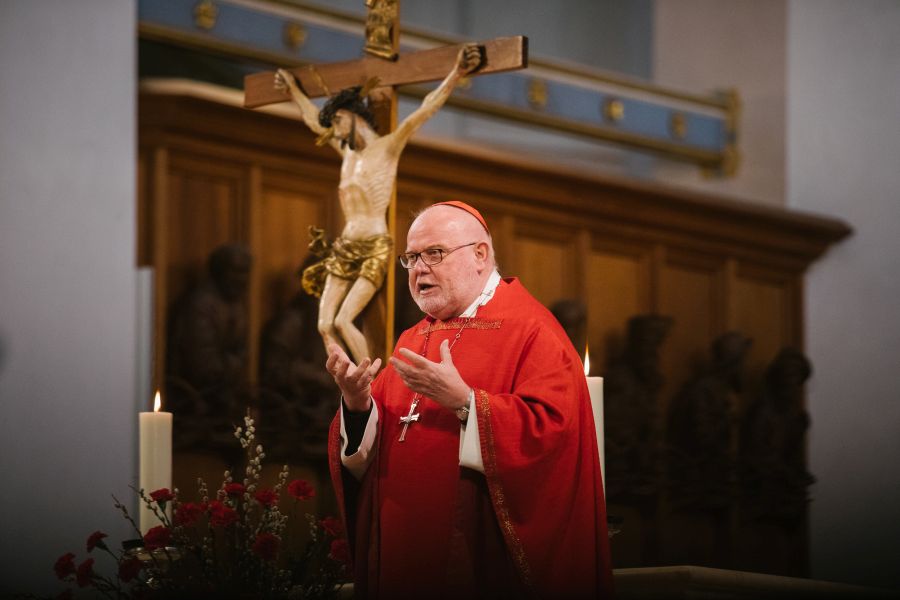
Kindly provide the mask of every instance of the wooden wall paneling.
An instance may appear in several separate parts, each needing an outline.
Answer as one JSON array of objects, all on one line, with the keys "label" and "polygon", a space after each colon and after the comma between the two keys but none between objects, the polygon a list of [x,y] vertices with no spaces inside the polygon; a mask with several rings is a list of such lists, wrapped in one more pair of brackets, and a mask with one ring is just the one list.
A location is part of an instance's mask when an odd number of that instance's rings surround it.
[{"label": "wooden wall paneling", "polygon": [[577,292],[577,278],[575,258],[578,249],[575,237],[570,230],[545,223],[517,219],[513,244],[512,268],[510,274],[518,277],[535,298],[548,307],[558,300],[573,297]]},{"label": "wooden wall paneling", "polygon": [[719,257],[673,250],[668,252],[660,273],[659,288],[659,313],[674,320],[668,337],[661,347],[661,369],[666,379],[660,394],[662,414],[666,414],[669,399],[709,360],[709,348],[713,339],[724,330],[727,299],[725,295],[725,278],[726,261]]},{"label": "wooden wall paneling", "polygon": [[591,355],[591,372],[602,374],[610,358],[618,355],[624,345],[628,319],[635,315],[648,313],[652,310],[651,299],[651,248],[625,239],[619,239],[605,235],[594,237],[591,243],[583,279],[586,292],[584,298],[588,311],[588,337]]},{"label": "wooden wall paneling", "polygon": [[650,297],[651,311],[656,314],[663,314],[661,307],[661,284],[663,271],[665,267],[667,252],[666,246],[661,243],[654,243],[652,246],[650,270],[650,287],[649,291]]},{"label": "wooden wall paneling", "polygon": [[[510,268],[510,261],[514,261],[515,254],[516,224],[517,219],[510,213],[498,209],[495,203],[481,203],[465,198],[464,201],[476,207],[482,215],[486,222],[490,233],[496,262],[501,276],[506,277],[514,274]],[[445,199],[434,199],[439,202]]]},{"label": "wooden wall paneling", "polygon": [[487,222],[492,229],[492,241],[494,246],[495,256],[500,273],[504,277],[510,275],[509,266],[510,263],[515,264],[515,227],[516,221],[515,217],[509,214],[502,214]]},{"label": "wooden wall paneling", "polygon": [[779,271],[766,266],[740,263],[736,267],[731,285],[733,291],[730,304],[732,313],[729,317],[732,328],[752,338],[753,344],[745,362],[746,381],[756,384],[760,381],[767,366],[784,346],[802,347],[800,319],[798,315],[801,310],[800,304],[798,275]]},{"label": "wooden wall paneling", "polygon": [[327,220],[327,208],[321,194],[285,180],[267,177],[262,187],[260,207],[260,241],[258,249],[261,294],[263,299],[260,309],[264,320],[272,316],[275,311],[287,304],[291,297],[301,289],[298,270],[309,255],[309,226],[323,227]]},{"label": "wooden wall paneling", "polygon": [[591,274],[589,264],[592,251],[592,233],[587,229],[583,228],[578,230],[575,236],[575,245],[577,249],[574,257],[575,265],[575,270],[577,274],[574,297],[582,300],[585,304],[589,296],[589,283],[588,279]]},{"label": "wooden wall paneling", "polygon": [[[156,206],[164,212],[158,221],[158,241],[165,251],[155,261],[157,277],[163,280],[157,305],[160,327],[167,328],[171,320],[172,311],[179,298],[189,290],[193,284],[206,276],[208,259],[213,250],[224,243],[249,243],[249,202],[246,164],[224,161],[218,156],[199,156],[173,149],[168,156],[164,199]],[[161,344],[160,361],[165,364],[165,344]],[[250,376],[253,359],[248,359],[246,375]]]},{"label": "wooden wall paneling", "polygon": [[167,256],[165,262],[167,273],[167,305],[173,302],[190,287],[191,283],[204,275],[207,259],[212,251],[221,244],[237,242],[247,243],[249,238],[247,213],[248,207],[244,165],[227,163],[212,157],[189,156],[173,152],[170,160],[164,236]]},{"label": "wooden wall paneling", "polygon": [[262,278],[261,259],[263,255],[261,250],[264,233],[262,227],[262,177],[261,168],[256,164],[252,164],[245,167],[245,174],[247,194],[247,242],[253,261],[251,268],[250,283],[247,302],[248,318],[248,377],[251,384],[257,383],[259,368],[259,349],[262,320],[261,316],[264,299],[261,282]]},{"label": "wooden wall paneling", "polygon": [[[514,237],[515,225],[515,219],[504,212],[499,211],[492,205],[472,205],[477,208],[484,218],[489,230],[494,250],[495,259],[501,274],[506,277],[504,255],[508,256],[512,254],[512,248],[507,248]],[[506,229],[507,225],[509,228],[509,234]]]}]

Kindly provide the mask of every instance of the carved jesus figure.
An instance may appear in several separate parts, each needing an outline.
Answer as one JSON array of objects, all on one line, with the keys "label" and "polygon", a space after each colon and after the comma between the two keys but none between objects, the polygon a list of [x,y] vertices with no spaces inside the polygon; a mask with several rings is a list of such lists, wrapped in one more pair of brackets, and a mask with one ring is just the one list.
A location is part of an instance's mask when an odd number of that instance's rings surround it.
[{"label": "carved jesus figure", "polygon": [[308,268],[303,275],[304,290],[320,297],[318,329],[326,346],[335,342],[346,348],[358,363],[370,355],[365,337],[353,323],[383,283],[392,246],[385,215],[391,201],[400,155],[410,138],[447,100],[460,78],[476,69],[482,59],[478,45],[470,44],[460,49],[455,66],[439,86],[425,97],[421,105],[392,132],[380,137],[375,131],[373,119],[364,98],[363,88],[359,86],[343,90],[328,101],[320,111],[302,91],[293,75],[281,68],[275,75],[275,89],[288,92],[300,109],[304,123],[319,136],[319,143],[329,143],[342,157],[339,198],[346,224],[340,236],[330,246],[324,241],[323,232],[316,230],[311,248],[324,257],[322,261]]}]

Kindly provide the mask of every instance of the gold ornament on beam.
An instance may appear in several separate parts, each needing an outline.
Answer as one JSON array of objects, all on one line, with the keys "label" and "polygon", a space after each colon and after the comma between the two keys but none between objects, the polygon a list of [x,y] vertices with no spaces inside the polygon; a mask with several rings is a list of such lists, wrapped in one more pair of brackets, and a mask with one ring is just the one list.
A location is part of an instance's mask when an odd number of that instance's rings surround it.
[{"label": "gold ornament on beam", "polygon": [[283,35],[283,41],[286,47],[295,51],[303,45],[306,39],[307,35],[306,31],[300,23],[294,22],[290,22],[285,25]]},{"label": "gold ornament on beam", "polygon": [[672,137],[678,140],[682,140],[686,137],[688,126],[687,118],[685,114],[679,111],[673,111],[670,117],[669,126],[670,133]]},{"label": "gold ornament on beam", "polygon": [[624,104],[619,98],[608,98],[603,102],[602,109],[603,118],[609,123],[615,124],[621,121],[624,117]]},{"label": "gold ornament on beam", "polygon": [[208,31],[212,29],[216,24],[218,13],[218,7],[210,0],[203,0],[195,5],[193,10],[194,22],[198,28]]},{"label": "gold ornament on beam", "polygon": [[548,90],[546,82],[543,79],[533,78],[528,82],[527,97],[529,105],[536,110],[542,110],[547,107],[548,99]]}]

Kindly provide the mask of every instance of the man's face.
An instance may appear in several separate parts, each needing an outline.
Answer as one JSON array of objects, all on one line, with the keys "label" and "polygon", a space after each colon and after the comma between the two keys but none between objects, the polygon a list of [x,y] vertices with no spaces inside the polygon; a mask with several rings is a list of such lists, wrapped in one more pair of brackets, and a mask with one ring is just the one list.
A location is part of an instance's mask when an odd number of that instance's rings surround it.
[{"label": "man's face", "polygon": [[340,109],[334,114],[331,123],[333,129],[334,137],[339,140],[348,140],[353,132],[355,115],[351,112],[344,109]]},{"label": "man's face", "polygon": [[489,266],[487,244],[481,241],[486,237],[484,231],[476,221],[458,208],[439,206],[427,210],[415,220],[408,233],[406,253],[416,253],[431,248],[450,249],[477,241],[482,242],[472,246],[464,247],[444,256],[442,262],[433,266],[426,265],[420,257],[412,269],[408,270],[410,295],[423,312],[437,319],[444,320],[458,316],[476,299],[483,289]]}]

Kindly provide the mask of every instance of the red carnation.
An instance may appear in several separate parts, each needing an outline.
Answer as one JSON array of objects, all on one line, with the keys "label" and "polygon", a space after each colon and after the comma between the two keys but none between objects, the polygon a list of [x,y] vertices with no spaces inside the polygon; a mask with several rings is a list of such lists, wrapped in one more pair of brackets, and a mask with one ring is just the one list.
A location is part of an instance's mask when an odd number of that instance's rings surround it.
[{"label": "red carnation", "polygon": [[257,501],[266,508],[271,508],[278,502],[278,494],[270,489],[263,489],[256,492],[254,496]]},{"label": "red carnation", "polygon": [[127,583],[137,577],[143,567],[141,562],[137,557],[133,557],[124,560],[119,563],[118,578],[123,582]]},{"label": "red carnation", "polygon": [[150,498],[154,501],[160,504],[171,501],[175,498],[174,494],[167,488],[161,488],[150,493]]},{"label": "red carnation", "polygon": [[87,552],[91,552],[94,548],[98,547],[103,550],[107,549],[105,542],[101,540],[108,535],[99,531],[95,531],[95,532],[91,534],[87,540],[86,544]]},{"label": "red carnation", "polygon": [[159,525],[148,530],[143,537],[145,549],[151,550],[161,548],[162,548],[168,545],[171,539],[171,532],[169,528]]},{"label": "red carnation", "polygon": [[190,526],[196,523],[205,510],[202,506],[195,503],[184,503],[178,507],[175,513],[174,518],[176,524],[182,526]]},{"label": "red carnation", "polygon": [[245,492],[245,488],[242,484],[238,483],[229,483],[224,486],[224,490],[226,494],[230,497],[238,497],[242,496]]},{"label": "red carnation", "polygon": [[338,562],[345,564],[349,564],[350,560],[350,551],[348,542],[344,539],[334,539],[330,546],[329,558]]},{"label": "red carnation", "polygon": [[57,577],[61,580],[74,573],[76,570],[74,563],[75,554],[71,553],[67,553],[60,557],[59,557],[54,566],[54,569]]},{"label": "red carnation", "polygon": [[252,550],[264,560],[271,561],[275,559],[279,548],[280,539],[272,533],[265,532],[258,535],[252,546]]},{"label": "red carnation", "polygon": [[323,518],[320,522],[320,524],[327,534],[335,538],[340,537],[343,533],[343,525],[339,519],[330,516]]},{"label": "red carnation", "polygon": [[79,587],[86,587],[90,585],[94,574],[93,571],[94,558],[87,558],[82,564],[78,566],[76,573],[76,582]]},{"label": "red carnation", "polygon": [[297,479],[291,482],[288,486],[288,492],[298,500],[306,500],[315,496],[315,491],[312,485],[305,481]]},{"label": "red carnation", "polygon": [[217,526],[226,527],[238,522],[238,513],[233,509],[226,506],[219,501],[212,501],[210,504],[210,521],[213,526]]}]

